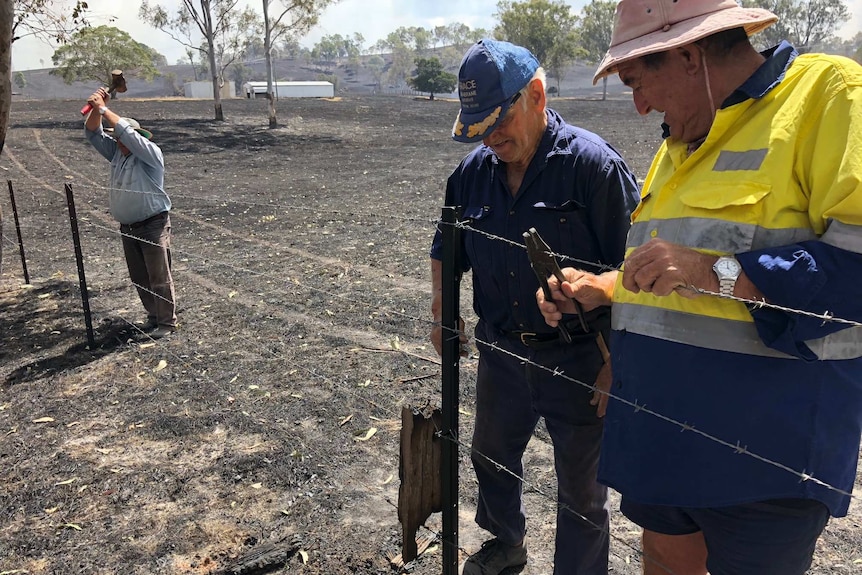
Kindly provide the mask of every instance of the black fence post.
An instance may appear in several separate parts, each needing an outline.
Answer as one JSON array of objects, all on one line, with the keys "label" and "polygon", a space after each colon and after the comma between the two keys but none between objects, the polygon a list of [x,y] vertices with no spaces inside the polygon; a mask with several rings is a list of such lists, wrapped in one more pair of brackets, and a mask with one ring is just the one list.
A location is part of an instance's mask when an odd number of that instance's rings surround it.
[{"label": "black fence post", "polygon": [[95,346],[95,342],[88,294],[85,276],[81,246],[74,200],[71,184],[66,183],[65,190],[76,260],[86,327],[88,344],[92,350]]},{"label": "black fence post", "polygon": [[442,428],[441,464],[442,492],[442,521],[443,575],[458,575],[458,481],[459,439],[458,427],[460,341],[459,326],[459,303],[461,274],[460,261],[460,231],[456,225],[458,218],[458,208],[445,206],[442,211],[442,222],[441,226],[443,254],[442,265]]},{"label": "black fence post", "polygon": [[26,261],[24,246],[21,231],[13,187],[11,179],[7,180],[7,181],[11,204],[18,242],[19,252],[22,265],[25,282],[28,286],[30,283],[30,279]]}]

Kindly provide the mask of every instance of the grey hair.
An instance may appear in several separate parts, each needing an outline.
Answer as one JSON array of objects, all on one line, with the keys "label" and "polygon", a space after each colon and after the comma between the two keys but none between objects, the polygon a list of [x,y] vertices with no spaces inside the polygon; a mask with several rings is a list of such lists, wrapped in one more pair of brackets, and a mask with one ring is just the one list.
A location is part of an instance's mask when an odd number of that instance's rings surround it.
[{"label": "grey hair", "polygon": [[523,110],[526,110],[526,98],[523,97],[527,95],[528,88],[531,83],[535,80],[539,80],[541,82],[543,90],[546,92],[547,88],[547,80],[546,73],[543,67],[538,67],[531,79],[520,91],[521,96],[520,100],[521,100],[520,104]]}]

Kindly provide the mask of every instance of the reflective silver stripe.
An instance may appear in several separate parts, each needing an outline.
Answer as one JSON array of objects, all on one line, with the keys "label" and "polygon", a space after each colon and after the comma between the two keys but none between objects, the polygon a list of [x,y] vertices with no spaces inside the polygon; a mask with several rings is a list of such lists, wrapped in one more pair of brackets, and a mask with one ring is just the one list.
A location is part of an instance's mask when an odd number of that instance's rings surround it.
[{"label": "reflective silver stripe", "polygon": [[679,218],[675,219],[657,219],[633,224],[627,238],[627,248],[634,248],[644,244],[653,236],[681,245],[723,253],[739,253],[769,247],[786,245],[817,238],[816,234],[809,228],[790,228],[770,229],[755,225],[705,218]]},{"label": "reflective silver stripe", "polygon": [[755,171],[760,169],[769,149],[757,149],[740,152],[722,150],[713,167],[713,171],[735,171],[742,170]]},{"label": "reflective silver stripe", "polygon": [[[716,318],[633,304],[614,303],[612,310],[612,329],[626,331],[660,339],[710,349],[765,357],[792,358],[791,356],[767,347],[760,338],[753,323]],[[819,339],[805,342],[820,360],[841,360],[862,357],[862,328],[852,327]]]},{"label": "reflective silver stripe", "polygon": [[834,220],[830,220],[828,227],[822,237],[822,241],[833,246],[857,253],[862,253],[862,226],[858,226],[847,224]]}]

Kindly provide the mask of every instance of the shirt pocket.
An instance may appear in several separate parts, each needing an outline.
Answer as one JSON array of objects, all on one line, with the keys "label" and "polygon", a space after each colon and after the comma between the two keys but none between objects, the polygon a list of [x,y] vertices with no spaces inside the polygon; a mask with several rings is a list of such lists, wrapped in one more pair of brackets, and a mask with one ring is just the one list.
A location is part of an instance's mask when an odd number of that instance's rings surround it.
[{"label": "shirt pocket", "polygon": [[771,184],[749,181],[736,181],[727,183],[705,182],[679,196],[684,208],[683,217],[679,219],[676,237],[670,241],[719,253],[738,253],[750,250],[760,226],[764,224],[767,216],[767,199],[772,191]]},{"label": "shirt pocket", "polygon": [[[591,248],[595,243],[589,221],[588,212],[585,205],[572,199],[568,199],[560,203],[544,201],[533,204],[532,224],[553,251],[592,261],[599,256]],[[576,247],[578,248],[577,253],[571,253]]]},{"label": "shirt pocket", "polygon": [[492,218],[494,211],[490,205],[470,206],[464,208],[461,217],[462,224],[469,229],[461,231],[464,246],[468,260],[472,263],[489,261],[493,256],[495,239],[489,236],[496,235],[492,227]]}]

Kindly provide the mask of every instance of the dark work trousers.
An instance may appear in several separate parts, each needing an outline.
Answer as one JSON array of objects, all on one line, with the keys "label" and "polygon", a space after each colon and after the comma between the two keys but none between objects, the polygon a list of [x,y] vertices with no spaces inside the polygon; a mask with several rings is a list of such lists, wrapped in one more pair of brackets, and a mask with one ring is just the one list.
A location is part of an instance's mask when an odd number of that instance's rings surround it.
[{"label": "dark work trousers", "polygon": [[[554,575],[607,575],[609,540],[609,508],[606,488],[596,482],[603,423],[596,415],[596,407],[589,404],[593,393],[582,386],[479,343],[480,356],[478,369],[476,411],[472,459],[479,485],[479,493],[476,523],[506,543],[517,545],[526,535],[525,514],[522,498],[522,483],[506,471],[497,469],[497,462],[519,477],[524,477],[522,457],[541,415],[545,422],[553,443],[558,489],[558,507],[554,569]],[[537,350],[529,348],[516,339],[504,336],[480,321],[476,328],[476,337],[538,364],[563,372],[569,377],[592,385],[603,362],[595,340]]]},{"label": "dark work trousers", "polygon": [[161,326],[175,328],[177,323],[174,286],[171,271],[171,253],[170,248],[171,226],[168,212],[164,212],[137,224],[124,224],[120,226],[125,257],[131,281],[134,283],[149,319]]}]

